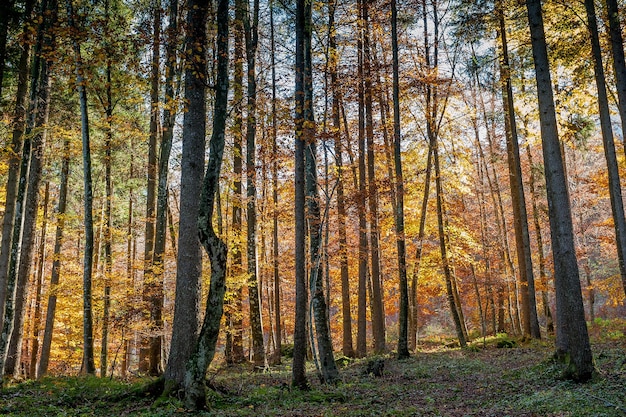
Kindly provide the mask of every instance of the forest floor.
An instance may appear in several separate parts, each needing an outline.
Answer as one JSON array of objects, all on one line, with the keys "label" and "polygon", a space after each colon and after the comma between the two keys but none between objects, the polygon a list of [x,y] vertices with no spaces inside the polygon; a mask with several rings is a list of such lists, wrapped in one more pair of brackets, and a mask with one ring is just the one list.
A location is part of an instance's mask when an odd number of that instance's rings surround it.
[{"label": "forest floor", "polygon": [[[261,373],[254,373],[246,366],[211,368],[208,380],[213,389],[209,394],[210,410],[194,414],[184,410],[176,397],[156,401],[141,390],[147,380],[127,382],[117,380],[79,377],[58,377],[9,385],[0,392],[0,416],[182,416],[193,415],[216,416],[626,416],[626,320],[596,322],[590,329],[597,376],[587,383],[579,384],[560,378],[561,367],[550,359],[553,348],[552,341],[520,343],[502,336],[486,340],[478,339],[467,349],[447,348],[445,339],[433,339],[422,343],[418,353],[401,362],[391,355],[375,358],[384,361],[384,372],[379,378],[365,371],[374,359],[338,360],[344,365],[340,370],[342,382],[335,386],[319,385],[312,364],[309,376],[311,391],[290,389],[290,359],[283,357],[283,364]],[[498,343],[509,347],[497,347]]]}]

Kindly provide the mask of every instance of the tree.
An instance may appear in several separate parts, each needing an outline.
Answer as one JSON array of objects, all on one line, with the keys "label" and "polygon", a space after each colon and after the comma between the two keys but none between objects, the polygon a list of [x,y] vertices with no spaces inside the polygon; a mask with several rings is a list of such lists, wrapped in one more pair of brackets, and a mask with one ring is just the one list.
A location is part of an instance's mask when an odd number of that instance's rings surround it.
[{"label": "tree", "polygon": [[[152,59],[151,63],[150,116],[148,150],[146,205],[144,256],[144,288],[142,297],[148,311],[147,315],[150,323],[148,328],[150,333],[157,332],[155,320],[156,311],[162,302],[158,283],[156,283],[153,271],[153,264],[155,233],[155,229],[157,174],[157,154],[159,127],[159,90],[161,73],[160,69],[161,21],[161,0],[154,0],[153,9],[154,16],[153,23]],[[159,373],[159,364],[150,353],[152,345],[159,344],[155,339],[160,337],[150,334],[143,342],[140,351],[139,370],[153,376]]]},{"label": "tree", "polygon": [[585,381],[591,378],[593,371],[593,362],[584,313],[579,277],[579,273],[574,246],[570,204],[559,143],[554,103],[541,6],[540,0],[526,0],[530,29],[538,95],[544,160],[551,234],[557,309],[557,328],[556,353],[558,357],[567,358],[569,363],[565,372],[567,377],[580,381]]},{"label": "tree", "polygon": [[252,332],[253,354],[253,361],[256,367],[264,367],[265,359],[259,288],[259,283],[256,256],[256,231],[257,227],[256,204],[256,116],[257,108],[256,65],[256,55],[258,43],[259,0],[254,1],[251,20],[248,8],[248,0],[244,2],[238,2],[238,7],[243,9],[243,23],[245,35],[247,67],[247,112],[246,135],[246,173],[247,205],[247,256],[248,278],[247,282],[249,295],[250,313],[250,323]]},{"label": "tree", "polygon": [[395,218],[399,276],[400,298],[399,336],[398,343],[398,358],[405,358],[409,356],[408,345],[408,315],[409,311],[408,289],[406,265],[406,255],[404,221],[404,189],[402,167],[401,144],[400,109],[399,86],[399,64],[397,30],[397,9],[395,0],[391,0],[392,49],[393,55],[392,61],[393,73],[394,140],[394,155],[396,199],[396,207]]},{"label": "tree", "polygon": [[[623,38],[622,33],[617,0],[606,0],[609,28],[613,66],[616,81],[619,110],[622,128],[622,139],[626,142],[626,64],[624,54]],[[622,283],[626,293],[626,281],[622,275]]]},{"label": "tree", "polygon": [[183,140],[181,176],[180,213],[176,281],[176,290],[172,337],[169,356],[164,376],[166,394],[185,382],[186,365],[192,354],[198,339],[200,299],[200,281],[202,265],[202,257],[198,227],[199,205],[198,197],[201,193],[204,163],[206,124],[206,54],[207,36],[206,29],[208,6],[205,1],[195,0],[188,3],[186,48],[187,54],[185,64],[185,98],[186,106],[183,118]]},{"label": "tree", "polygon": [[496,7],[499,24],[499,34],[501,51],[500,64],[503,106],[505,113],[505,131],[507,147],[507,158],[509,169],[509,177],[513,210],[516,245],[521,288],[522,324],[524,334],[536,338],[541,338],[537,315],[534,280],[526,204],[523,185],[519,148],[512,87],[510,76],[510,67],[505,22],[504,11],[501,0],[497,0]]},{"label": "tree", "polygon": [[92,286],[92,278],[94,242],[93,217],[92,207],[93,203],[92,177],[90,141],[90,132],[88,110],[88,102],[83,63],[79,38],[78,28],[75,22],[72,0],[66,0],[66,4],[68,19],[68,24],[71,30],[72,46],[74,54],[76,78],[76,86],[80,103],[84,189],[84,211],[85,243],[83,261],[83,361],[82,370],[88,374],[95,374],[93,335]]},{"label": "tree", "polygon": [[621,189],[621,183],[613,135],[609,104],[606,87],[606,82],[602,60],[602,54],[598,32],[594,1],[585,0],[585,6],[591,42],[594,69],[597,91],[599,112],[604,151],[607,165],[609,191],[614,227],[620,273],[623,286],[626,292],[626,219],[624,213],[624,206]]},{"label": "tree", "polygon": [[339,58],[337,49],[336,32],[334,21],[337,1],[329,3],[329,54],[330,58],[329,69],[331,81],[332,101],[332,127],[331,131],[334,138],[334,145],[337,181],[336,192],[338,223],[340,268],[342,299],[342,351],[345,356],[351,357],[355,355],[353,344],[351,310],[347,238],[346,225],[346,210],[343,171],[343,146],[341,138],[340,103],[340,87],[337,72]]},{"label": "tree", "polygon": [[[213,225],[214,210],[224,152],[229,83],[228,74],[228,39],[229,33],[228,0],[219,0],[216,13],[217,29],[217,70],[216,89],[213,118],[213,130],[209,146],[209,160],[202,186],[198,219],[198,228],[201,243],[208,254],[211,265],[211,278],[203,324],[193,353],[186,366],[185,381],[185,404],[191,409],[201,409],[206,407],[205,378],[206,372],[214,357],[223,311],[227,257],[227,245],[215,232]],[[199,41],[206,35],[206,9],[200,6],[200,12],[193,14],[195,18],[190,19],[191,34]]]},{"label": "tree", "polygon": [[295,71],[295,113],[294,120],[295,128],[294,179],[295,187],[294,194],[295,240],[295,297],[294,344],[292,370],[292,385],[303,390],[308,389],[308,383],[305,372],[305,366],[307,345],[306,330],[306,320],[308,299],[306,281],[306,253],[305,244],[306,234],[305,211],[305,150],[307,139],[305,127],[306,92],[305,75],[307,36],[310,36],[311,2],[304,0],[298,0],[296,4],[296,48]]}]

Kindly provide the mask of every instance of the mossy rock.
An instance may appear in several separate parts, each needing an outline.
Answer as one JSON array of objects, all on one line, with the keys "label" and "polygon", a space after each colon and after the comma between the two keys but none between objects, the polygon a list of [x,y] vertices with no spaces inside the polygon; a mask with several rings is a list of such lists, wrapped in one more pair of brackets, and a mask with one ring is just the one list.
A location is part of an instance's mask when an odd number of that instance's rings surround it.
[{"label": "mossy rock", "polygon": [[497,348],[513,348],[517,345],[515,341],[506,339],[504,339],[497,342]]},{"label": "mossy rock", "polygon": [[281,352],[282,356],[289,358],[293,358],[294,346],[293,344],[282,344],[281,347]]},{"label": "mossy rock", "polygon": [[345,356],[341,356],[335,359],[336,366],[340,368],[344,368],[346,367],[353,362],[353,359],[350,358]]}]

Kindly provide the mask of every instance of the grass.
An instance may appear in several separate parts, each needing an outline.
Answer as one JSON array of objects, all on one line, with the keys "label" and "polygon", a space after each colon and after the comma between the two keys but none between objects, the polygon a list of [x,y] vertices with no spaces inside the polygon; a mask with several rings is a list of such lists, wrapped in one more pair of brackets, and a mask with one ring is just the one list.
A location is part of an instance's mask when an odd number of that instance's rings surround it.
[{"label": "grass", "polygon": [[[512,340],[505,335],[477,340],[466,349],[447,348],[440,342],[423,342],[419,352],[408,359],[400,361],[391,356],[384,357],[385,365],[382,378],[366,373],[368,359],[351,360],[341,370],[342,382],[336,386],[319,385],[312,368],[309,377],[312,386],[310,392],[290,389],[290,360],[284,357],[283,364],[263,373],[253,373],[245,366],[212,369],[209,374],[210,385],[215,388],[209,394],[210,409],[197,415],[210,416],[565,416],[626,416],[626,338],[615,336],[626,332],[623,320],[618,326],[596,332],[595,325],[608,327],[606,323],[594,323],[591,328],[594,357],[597,373],[593,380],[583,385],[560,379],[561,367],[551,361],[552,347],[550,342],[516,340],[512,347],[497,348],[502,340]],[[183,409],[181,402],[175,398],[156,403],[141,390],[147,381],[126,382],[108,379],[66,377],[31,381],[9,386],[0,392],[0,415],[15,416],[185,416],[192,415]]]}]

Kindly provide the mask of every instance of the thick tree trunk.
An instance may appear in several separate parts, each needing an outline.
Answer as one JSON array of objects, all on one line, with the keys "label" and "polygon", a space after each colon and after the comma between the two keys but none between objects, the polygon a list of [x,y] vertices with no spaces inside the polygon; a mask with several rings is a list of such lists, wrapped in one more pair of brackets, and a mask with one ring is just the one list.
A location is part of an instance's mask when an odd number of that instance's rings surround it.
[{"label": "thick tree trunk", "polygon": [[189,53],[185,67],[185,101],[187,105],[183,117],[183,143],[181,167],[181,179],[180,212],[175,303],[170,352],[164,376],[166,394],[185,382],[186,365],[192,355],[198,339],[200,300],[200,280],[202,268],[202,257],[198,226],[199,204],[198,196],[201,194],[204,163],[206,124],[206,51],[207,39],[206,28],[208,5],[200,0],[195,0],[188,3],[186,48]]},{"label": "thick tree trunk", "polygon": [[560,150],[550,72],[540,0],[526,0],[537,83],[544,160],[546,171],[546,185],[552,242],[557,308],[557,316],[562,319],[557,321],[557,356],[566,357],[569,363],[566,372],[567,377],[580,381],[585,381],[591,378],[593,373],[593,361],[584,313],[578,267],[575,252],[570,204],[562,158]]},{"label": "thick tree trunk", "polygon": [[[185,378],[185,404],[191,408],[200,409],[206,407],[205,378],[206,372],[214,356],[223,310],[227,261],[227,245],[215,232],[213,226],[214,209],[219,182],[225,143],[225,132],[228,109],[228,62],[229,58],[228,45],[228,0],[219,0],[217,7],[217,72],[215,102],[213,117],[213,129],[209,146],[209,160],[201,191],[199,211],[197,222],[201,242],[208,254],[211,266],[211,279],[203,324],[193,353],[187,364]],[[205,28],[207,17],[206,9],[199,4],[198,12],[193,12],[194,18],[189,18],[192,35],[198,42],[206,36]]]}]

